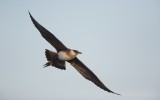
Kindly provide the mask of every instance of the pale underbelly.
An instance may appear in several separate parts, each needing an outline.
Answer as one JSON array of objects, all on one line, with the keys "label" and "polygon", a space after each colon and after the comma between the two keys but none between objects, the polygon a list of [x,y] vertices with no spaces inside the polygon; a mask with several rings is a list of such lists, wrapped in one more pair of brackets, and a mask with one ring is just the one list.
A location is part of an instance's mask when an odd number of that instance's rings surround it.
[{"label": "pale underbelly", "polygon": [[59,60],[66,61],[74,59],[76,56],[77,55],[70,55],[63,51],[60,51],[58,54],[58,56]]}]

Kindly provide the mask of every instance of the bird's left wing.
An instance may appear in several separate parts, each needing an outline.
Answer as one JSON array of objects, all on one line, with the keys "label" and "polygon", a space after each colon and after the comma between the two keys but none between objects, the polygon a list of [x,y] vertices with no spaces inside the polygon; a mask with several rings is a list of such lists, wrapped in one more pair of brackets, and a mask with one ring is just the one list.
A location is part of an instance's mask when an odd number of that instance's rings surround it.
[{"label": "bird's left wing", "polygon": [[39,31],[43,37],[44,38],[58,51],[65,50],[68,48],[59,40],[50,32],[41,25],[34,19],[30,13],[29,11],[29,13],[30,17],[32,21],[35,26]]},{"label": "bird's left wing", "polygon": [[68,61],[82,76],[90,81],[91,81],[96,85],[102,89],[111,93],[113,93],[119,95],[121,94],[119,94],[114,92],[107,88],[98,78],[92,71],[88,68],[76,57],[75,59]]}]

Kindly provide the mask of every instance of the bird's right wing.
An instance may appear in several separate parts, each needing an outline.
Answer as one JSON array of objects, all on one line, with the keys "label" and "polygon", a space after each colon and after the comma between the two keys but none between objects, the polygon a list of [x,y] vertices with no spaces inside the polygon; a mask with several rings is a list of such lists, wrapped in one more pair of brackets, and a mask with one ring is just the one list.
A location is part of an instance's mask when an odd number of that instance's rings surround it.
[{"label": "bird's right wing", "polygon": [[113,93],[119,95],[121,94],[119,94],[114,92],[107,88],[98,78],[92,71],[88,68],[76,57],[76,58],[70,61],[68,61],[82,76],[90,81],[91,81],[96,85],[102,89],[111,93]]},{"label": "bird's right wing", "polygon": [[59,40],[50,32],[41,25],[34,19],[30,13],[29,11],[29,13],[30,17],[32,21],[35,26],[39,31],[43,37],[44,38],[58,51],[65,50],[68,48]]}]

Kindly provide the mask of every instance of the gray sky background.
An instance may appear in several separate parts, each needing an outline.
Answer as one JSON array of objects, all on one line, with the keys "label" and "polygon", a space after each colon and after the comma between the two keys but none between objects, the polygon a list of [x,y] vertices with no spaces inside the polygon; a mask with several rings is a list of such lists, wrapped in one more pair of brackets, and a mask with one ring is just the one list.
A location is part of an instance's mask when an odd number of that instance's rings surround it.
[{"label": "gray sky background", "polygon": [[[24,0],[26,1],[18,0],[0,0],[0,77],[0,100],[83,100],[156,100],[160,100],[160,0],[42,0]],[[67,64],[67,70],[65,71],[50,67],[43,69],[42,65],[46,63],[45,52],[44,54],[45,49],[55,50],[52,46],[43,39],[32,23],[28,14],[28,9],[35,19],[63,42],[67,46],[70,48],[76,49],[82,52],[84,54],[78,56],[100,79],[106,86],[115,92],[122,94],[122,96],[118,96],[104,91],[85,79],[69,64]]]}]

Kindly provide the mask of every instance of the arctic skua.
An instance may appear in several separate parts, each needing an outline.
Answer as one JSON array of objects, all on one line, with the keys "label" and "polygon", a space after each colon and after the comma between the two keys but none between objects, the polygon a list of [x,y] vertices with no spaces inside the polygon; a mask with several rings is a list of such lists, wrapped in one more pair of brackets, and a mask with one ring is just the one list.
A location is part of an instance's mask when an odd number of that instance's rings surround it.
[{"label": "arctic skua", "polygon": [[66,65],[65,63],[67,62],[71,64],[82,76],[90,81],[91,81],[96,85],[102,89],[109,92],[110,93],[116,94],[119,95],[121,95],[112,91],[104,85],[94,73],[84,64],[76,57],[79,53],[80,54],[82,53],[77,50],[70,49],[67,47],[58,39],[50,32],[36,21],[29,12],[30,17],[32,21],[35,26],[39,31],[44,39],[46,39],[57,51],[58,52],[54,52],[50,50],[47,50],[46,48],[45,53],[46,57],[48,62],[43,66],[45,67],[52,66],[57,68],[59,69],[66,70]]}]

